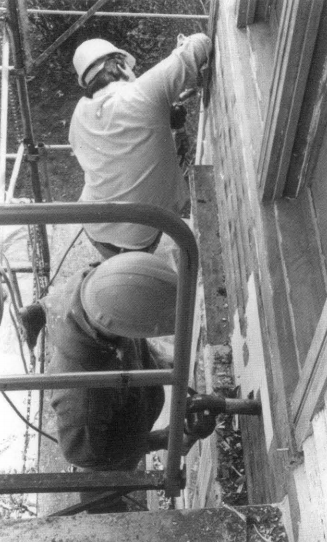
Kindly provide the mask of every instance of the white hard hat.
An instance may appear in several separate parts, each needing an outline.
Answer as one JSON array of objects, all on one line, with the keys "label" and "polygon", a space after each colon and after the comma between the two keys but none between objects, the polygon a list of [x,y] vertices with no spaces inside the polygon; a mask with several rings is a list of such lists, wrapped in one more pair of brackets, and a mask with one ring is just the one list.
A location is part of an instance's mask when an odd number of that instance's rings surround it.
[{"label": "white hard hat", "polygon": [[138,251],[134,251],[115,256],[105,261],[87,275],[82,284],[81,291],[81,302],[91,325],[105,335],[115,335],[132,338],[142,338],[169,335],[174,334],[175,321],[177,282],[177,273],[160,258],[154,255]]},{"label": "white hard hat", "polygon": [[[86,73],[93,64],[102,58],[114,53],[121,53],[126,57],[126,61],[130,68],[133,69],[135,65],[136,61],[134,57],[124,50],[118,48],[108,41],[100,38],[94,38],[86,41],[79,45],[76,50],[73,59],[73,64],[77,73],[80,86],[85,87],[86,85],[84,79]],[[101,68],[102,70],[103,65],[99,65],[98,70],[93,74],[93,78]]]}]

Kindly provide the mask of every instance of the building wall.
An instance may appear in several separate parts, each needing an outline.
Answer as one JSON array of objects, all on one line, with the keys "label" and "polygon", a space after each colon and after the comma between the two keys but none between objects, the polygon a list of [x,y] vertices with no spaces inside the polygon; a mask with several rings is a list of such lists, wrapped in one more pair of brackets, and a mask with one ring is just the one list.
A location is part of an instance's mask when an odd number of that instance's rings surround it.
[{"label": "building wall", "polygon": [[[320,486],[326,473],[321,465],[312,484],[312,453],[326,440],[327,430],[322,421],[316,437],[309,436],[301,446],[294,436],[292,398],[302,377],[326,299],[325,236],[326,197],[325,166],[327,143],[322,144],[314,173],[315,184],[305,188],[297,198],[263,201],[258,172],[262,156],[261,150],[272,85],[275,35],[272,27],[262,24],[240,30],[236,26],[236,10],[240,3],[229,0],[220,0],[214,35],[214,54],[209,108],[203,111],[197,156],[200,163],[208,163],[209,154],[213,165],[221,241],[225,267],[235,378],[240,387],[242,397],[253,396],[262,398],[263,414],[260,419],[240,417],[246,460],[247,477],[251,502],[286,502],[293,528],[295,540],[304,540],[314,523],[312,516],[316,507],[321,510],[315,539],[324,540],[319,533],[326,537],[324,491]],[[320,411],[315,416],[323,417],[320,403]]]}]

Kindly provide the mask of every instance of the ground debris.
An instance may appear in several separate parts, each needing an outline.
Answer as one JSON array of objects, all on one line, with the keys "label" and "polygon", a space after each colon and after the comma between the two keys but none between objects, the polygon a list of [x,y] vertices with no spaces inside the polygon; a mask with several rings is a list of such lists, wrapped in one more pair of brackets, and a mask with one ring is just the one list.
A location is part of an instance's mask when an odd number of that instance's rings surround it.
[{"label": "ground debris", "polygon": [[220,414],[217,418],[216,432],[217,436],[218,470],[216,479],[219,483],[222,489],[222,498],[224,503],[235,506],[246,505],[248,501],[247,498],[247,491],[245,471],[243,459],[243,451],[242,447],[241,434],[239,430],[235,430],[233,426],[233,416],[224,414]]}]

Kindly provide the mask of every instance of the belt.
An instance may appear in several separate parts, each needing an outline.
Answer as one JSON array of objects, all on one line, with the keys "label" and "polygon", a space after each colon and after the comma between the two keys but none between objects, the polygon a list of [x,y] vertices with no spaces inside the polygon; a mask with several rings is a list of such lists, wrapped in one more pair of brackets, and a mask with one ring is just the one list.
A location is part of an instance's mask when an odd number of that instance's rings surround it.
[{"label": "belt", "polygon": [[155,239],[151,244],[146,247],[133,249],[121,247],[118,247],[112,244],[98,241],[96,242],[105,248],[110,250],[116,254],[120,254],[128,252],[138,251],[147,252],[151,250],[152,248],[158,244],[161,238],[163,232],[159,232]]}]

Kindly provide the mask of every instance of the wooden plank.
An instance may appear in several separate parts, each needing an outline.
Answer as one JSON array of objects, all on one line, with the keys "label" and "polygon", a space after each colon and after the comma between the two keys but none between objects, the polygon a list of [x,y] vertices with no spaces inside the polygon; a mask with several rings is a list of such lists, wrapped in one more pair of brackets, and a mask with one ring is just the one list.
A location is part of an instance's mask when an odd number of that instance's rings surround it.
[{"label": "wooden plank", "polygon": [[201,447],[201,453],[198,473],[197,480],[197,485],[196,500],[193,500],[192,508],[205,508],[207,501],[207,496],[210,490],[212,482],[216,476],[216,469],[214,469],[214,464],[212,450],[212,441],[216,442],[215,434],[204,440]]},{"label": "wooden plank", "polygon": [[[304,186],[312,182],[312,176],[316,168],[317,163],[321,154],[321,144],[326,132],[327,120],[327,43],[326,39],[327,27],[327,3],[324,1],[321,15],[316,42],[309,73],[298,125],[291,157],[290,164],[284,191],[285,195],[289,197],[296,197]],[[323,158],[327,154],[322,150]]]},{"label": "wooden plank", "polygon": [[221,344],[227,342],[229,335],[229,327],[227,321],[228,315],[227,300],[225,290],[225,272],[222,258],[217,203],[214,185],[213,166],[195,166],[190,177],[190,187],[192,208],[198,241],[203,282],[205,305],[207,343],[212,344]]},{"label": "wooden plank", "polygon": [[303,2],[299,0],[285,3],[276,49],[277,53],[275,61],[270,103],[265,127],[261,153],[259,163],[259,176],[263,200],[270,200],[282,196],[286,180],[286,176],[290,160],[303,97],[318,28],[322,8],[323,0],[318,0],[314,2]]},{"label": "wooden plank", "polygon": [[241,430],[246,478],[247,482],[248,498],[250,504],[256,504],[274,502],[278,502],[274,476],[267,452],[263,421],[262,417],[256,416],[247,417],[245,416],[239,416]]}]

